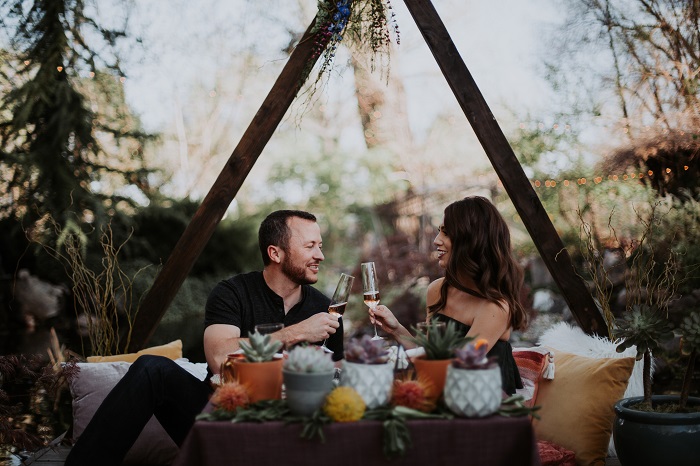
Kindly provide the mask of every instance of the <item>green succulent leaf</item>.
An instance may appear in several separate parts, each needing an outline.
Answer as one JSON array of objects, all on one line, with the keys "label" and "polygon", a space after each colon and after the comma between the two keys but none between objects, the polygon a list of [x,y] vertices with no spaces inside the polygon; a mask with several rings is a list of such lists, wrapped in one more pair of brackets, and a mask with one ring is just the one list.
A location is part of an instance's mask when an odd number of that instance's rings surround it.
[{"label": "green succulent leaf", "polygon": [[473,340],[473,337],[468,337],[458,330],[455,322],[448,322],[444,331],[436,326],[429,326],[426,333],[419,332],[414,326],[412,330],[417,335],[409,340],[425,349],[427,360],[437,360],[452,359],[455,354],[455,350],[463,346],[468,342]]},{"label": "green succulent leaf", "polygon": [[273,340],[269,334],[263,335],[257,332],[255,332],[249,335],[249,342],[241,341],[240,346],[243,351],[245,357],[248,362],[263,362],[272,361],[275,355],[282,347],[282,342],[277,340]]},{"label": "green succulent leaf", "polygon": [[700,311],[696,310],[688,316],[684,318],[679,328],[683,339],[683,350],[686,352],[690,352],[693,350],[700,350]]},{"label": "green succulent leaf", "polygon": [[670,323],[660,310],[656,306],[638,305],[632,308],[625,316],[617,321],[617,329],[614,336],[622,341],[617,347],[617,352],[622,352],[631,347],[636,345],[637,351],[636,357],[639,361],[647,350],[653,353],[659,348],[662,342],[673,338],[673,331]]}]

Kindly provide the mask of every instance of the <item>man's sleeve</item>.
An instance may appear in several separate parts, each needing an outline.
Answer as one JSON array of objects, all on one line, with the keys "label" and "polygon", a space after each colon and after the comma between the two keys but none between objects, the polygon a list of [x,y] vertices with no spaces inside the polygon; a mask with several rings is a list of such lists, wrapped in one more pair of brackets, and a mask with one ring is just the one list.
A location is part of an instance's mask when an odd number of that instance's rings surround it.
[{"label": "man's sleeve", "polygon": [[240,312],[241,306],[241,301],[239,296],[232,284],[226,281],[220,281],[211,292],[208,298],[205,309],[205,328],[213,324],[226,324],[235,326],[241,329],[241,316]]}]

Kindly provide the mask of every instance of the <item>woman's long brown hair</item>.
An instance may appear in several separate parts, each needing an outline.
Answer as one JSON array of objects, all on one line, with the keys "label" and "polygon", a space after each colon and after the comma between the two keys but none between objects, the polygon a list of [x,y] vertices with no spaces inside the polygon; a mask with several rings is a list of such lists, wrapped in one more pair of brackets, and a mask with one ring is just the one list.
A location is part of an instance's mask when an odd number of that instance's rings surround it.
[{"label": "woman's long brown hair", "polygon": [[464,292],[475,294],[460,282],[460,277],[472,277],[482,297],[503,307],[503,302],[507,303],[510,314],[510,323],[514,330],[523,329],[527,323],[527,316],[520,300],[520,294],[523,283],[523,271],[512,255],[510,233],[506,222],[492,203],[484,197],[475,196],[465,198],[448,205],[444,212],[444,234],[450,238],[451,246],[450,256],[438,301],[429,307],[428,311],[431,315],[443,309],[446,304],[448,287],[453,287]]}]

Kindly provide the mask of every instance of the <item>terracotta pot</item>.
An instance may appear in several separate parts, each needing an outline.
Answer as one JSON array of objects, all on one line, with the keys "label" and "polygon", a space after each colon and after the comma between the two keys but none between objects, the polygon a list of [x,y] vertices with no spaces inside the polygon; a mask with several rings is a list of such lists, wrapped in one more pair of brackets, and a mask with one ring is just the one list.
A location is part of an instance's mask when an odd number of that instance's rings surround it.
[{"label": "terracotta pot", "polygon": [[236,380],[241,384],[247,387],[251,403],[262,400],[275,399],[281,399],[282,384],[283,382],[282,371],[283,359],[277,359],[267,362],[248,362],[234,359],[232,363]]},{"label": "terracotta pot", "polygon": [[441,397],[445,384],[447,369],[453,359],[439,360],[427,360],[423,357],[411,359],[418,377],[429,383],[428,392],[427,396],[431,401],[435,402]]}]

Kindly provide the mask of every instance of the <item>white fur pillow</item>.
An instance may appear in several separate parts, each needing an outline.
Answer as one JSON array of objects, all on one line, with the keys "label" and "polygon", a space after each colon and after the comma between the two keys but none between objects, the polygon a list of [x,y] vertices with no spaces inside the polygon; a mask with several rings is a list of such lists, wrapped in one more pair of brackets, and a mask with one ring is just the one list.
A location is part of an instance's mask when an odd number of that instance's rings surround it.
[{"label": "white fur pillow", "polygon": [[[106,396],[118,382],[124,376],[131,364],[126,362],[100,362],[96,363],[78,363],[80,373],[69,382],[72,397],[73,413],[73,439],[77,440]],[[148,464],[155,465],[172,463],[178,452],[177,446],[156,419],[152,417],[125,458],[124,464]],[[206,363],[192,363],[185,359],[179,359],[174,361],[201,381],[206,377]]]},{"label": "white fur pillow", "polygon": [[[538,344],[560,351],[590,358],[613,358],[636,357],[636,347],[629,348],[622,353],[616,352],[616,343],[605,337],[587,335],[578,327],[573,327],[563,321],[554,325],[543,333],[539,340]],[[633,370],[623,397],[643,396],[643,360],[635,361]],[[612,437],[608,449],[609,456],[617,457]],[[652,375],[653,373],[653,359],[652,361]]]}]

